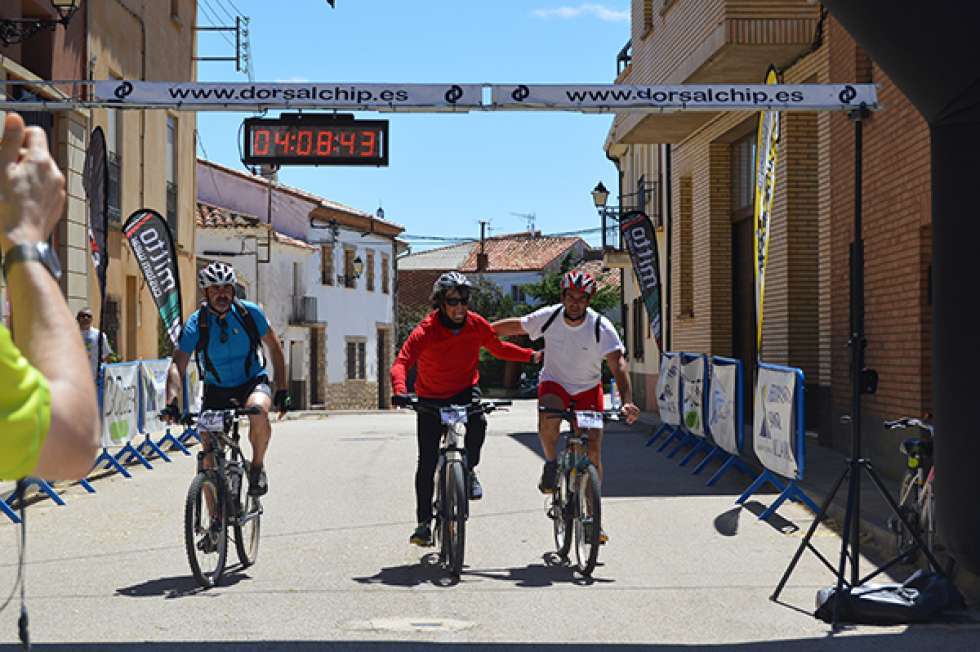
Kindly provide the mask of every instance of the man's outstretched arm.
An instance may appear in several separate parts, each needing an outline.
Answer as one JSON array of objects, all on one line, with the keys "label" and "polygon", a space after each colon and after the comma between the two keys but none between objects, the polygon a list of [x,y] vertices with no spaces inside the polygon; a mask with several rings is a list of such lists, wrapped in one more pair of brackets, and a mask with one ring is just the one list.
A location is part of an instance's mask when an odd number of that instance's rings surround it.
[{"label": "man's outstretched arm", "polygon": [[498,337],[507,337],[524,335],[528,334],[523,325],[520,317],[516,317],[499,320],[491,324]]}]

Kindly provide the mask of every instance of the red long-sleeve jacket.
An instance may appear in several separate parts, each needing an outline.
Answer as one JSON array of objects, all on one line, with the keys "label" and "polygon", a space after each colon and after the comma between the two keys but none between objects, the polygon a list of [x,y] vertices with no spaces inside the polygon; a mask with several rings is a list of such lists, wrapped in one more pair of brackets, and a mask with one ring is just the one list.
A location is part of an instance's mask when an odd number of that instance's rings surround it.
[{"label": "red long-sleeve jacket", "polygon": [[479,379],[478,366],[480,347],[486,348],[498,359],[520,362],[529,362],[534,351],[499,339],[489,322],[478,314],[470,311],[462,328],[455,335],[439,321],[438,311],[433,311],[418,324],[403,345],[391,369],[392,388],[395,394],[407,393],[406,382],[407,371],[414,365],[418,365],[415,386],[416,394],[421,397],[435,399],[449,398],[476,385]]}]

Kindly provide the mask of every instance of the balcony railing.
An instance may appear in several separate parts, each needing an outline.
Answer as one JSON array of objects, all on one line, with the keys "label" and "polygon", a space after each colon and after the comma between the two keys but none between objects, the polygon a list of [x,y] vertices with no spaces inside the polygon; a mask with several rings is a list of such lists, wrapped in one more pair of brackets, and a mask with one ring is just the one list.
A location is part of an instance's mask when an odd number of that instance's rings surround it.
[{"label": "balcony railing", "polygon": [[317,322],[317,298],[309,296],[301,296],[297,297],[293,297],[292,311],[290,317],[290,323],[296,325],[309,324]]},{"label": "balcony railing", "polygon": [[632,63],[632,42],[630,39],[624,46],[618,54],[616,59],[617,67],[617,78],[619,78],[627,69]]}]

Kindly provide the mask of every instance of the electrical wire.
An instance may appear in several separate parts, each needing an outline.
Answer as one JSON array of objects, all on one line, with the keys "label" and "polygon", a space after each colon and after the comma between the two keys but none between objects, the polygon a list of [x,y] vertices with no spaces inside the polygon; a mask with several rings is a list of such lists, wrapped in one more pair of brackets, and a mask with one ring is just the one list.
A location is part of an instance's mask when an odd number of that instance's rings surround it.
[{"label": "electrical wire", "polygon": [[[217,27],[221,27],[221,21],[213,11],[208,4],[208,0],[202,0],[202,2],[199,6],[203,12],[207,15],[208,19],[212,21],[212,26]],[[228,44],[234,48],[235,44],[226,33],[222,31],[223,32],[217,32]]]}]

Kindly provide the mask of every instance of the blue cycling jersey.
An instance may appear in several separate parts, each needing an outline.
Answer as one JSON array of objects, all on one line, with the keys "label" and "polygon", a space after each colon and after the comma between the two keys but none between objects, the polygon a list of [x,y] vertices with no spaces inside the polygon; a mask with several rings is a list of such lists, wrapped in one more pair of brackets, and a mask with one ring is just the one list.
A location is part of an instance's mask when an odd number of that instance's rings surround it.
[{"label": "blue cycling jersey", "polygon": [[[234,305],[222,319],[209,310],[207,310],[207,331],[208,335],[207,354],[220,378],[220,383],[209,370],[204,369],[204,382],[209,385],[228,388],[240,386],[265,373],[265,369],[259,361],[257,353],[250,353],[250,340],[241,317]],[[198,320],[200,311],[195,311],[186,322],[178,342],[179,351],[192,355],[197,347],[199,336]],[[259,336],[263,336],[269,331],[269,323],[262,309],[252,302],[242,301],[242,306],[246,308],[254,320]],[[245,361],[248,354],[253,356],[249,376],[245,372]]]}]

